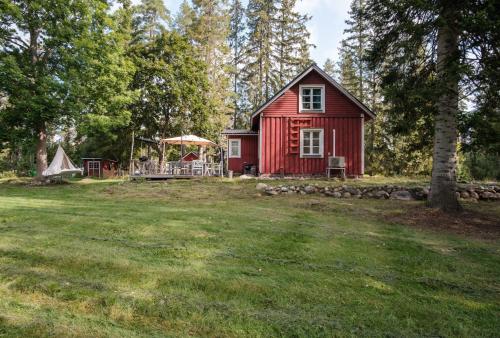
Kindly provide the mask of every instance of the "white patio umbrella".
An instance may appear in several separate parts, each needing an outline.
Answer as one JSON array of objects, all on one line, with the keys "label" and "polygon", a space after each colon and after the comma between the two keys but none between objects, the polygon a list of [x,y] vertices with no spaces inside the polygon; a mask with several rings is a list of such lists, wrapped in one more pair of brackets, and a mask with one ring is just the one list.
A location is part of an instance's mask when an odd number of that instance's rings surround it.
[{"label": "white patio umbrella", "polygon": [[160,143],[173,144],[188,145],[209,146],[217,146],[217,144],[209,140],[200,137],[195,135],[183,135],[181,136],[163,139],[160,140]]}]

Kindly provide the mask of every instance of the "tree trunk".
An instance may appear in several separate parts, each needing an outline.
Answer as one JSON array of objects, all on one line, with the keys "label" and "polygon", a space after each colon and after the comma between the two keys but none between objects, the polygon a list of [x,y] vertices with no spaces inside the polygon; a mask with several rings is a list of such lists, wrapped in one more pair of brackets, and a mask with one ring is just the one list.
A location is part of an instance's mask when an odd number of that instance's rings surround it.
[{"label": "tree trunk", "polygon": [[458,45],[459,32],[456,26],[457,16],[453,4],[449,3],[442,13],[443,24],[438,31],[437,60],[437,75],[440,80],[441,92],[437,104],[438,111],[435,121],[435,129],[431,186],[428,202],[428,206],[439,208],[447,212],[458,212],[461,208],[455,193],[456,187],[457,118],[458,106],[458,89],[459,77],[458,64],[459,60]]},{"label": "tree trunk", "polygon": [[42,174],[44,170],[46,170],[48,166],[47,161],[47,136],[45,123],[42,123],[38,129],[37,134],[36,157],[37,179],[42,180],[43,178]]}]

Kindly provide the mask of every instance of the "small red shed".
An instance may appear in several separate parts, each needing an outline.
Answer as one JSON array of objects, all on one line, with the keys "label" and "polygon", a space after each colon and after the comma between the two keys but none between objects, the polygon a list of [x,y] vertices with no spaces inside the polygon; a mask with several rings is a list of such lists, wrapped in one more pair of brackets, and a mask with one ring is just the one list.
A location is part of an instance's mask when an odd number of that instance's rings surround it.
[{"label": "small red shed", "polygon": [[360,176],[364,174],[364,123],[374,118],[374,113],[314,63],[306,69],[251,115],[251,130],[226,130],[222,133],[228,137],[228,170],[243,174],[247,164],[256,165],[259,175],[325,175],[329,156],[341,156],[345,158],[345,171],[348,176]]},{"label": "small red shed", "polygon": [[91,177],[98,177],[105,178],[117,176],[118,172],[118,162],[114,160],[99,158],[82,158],[84,171],[84,176]]},{"label": "small red shed", "polygon": [[189,152],[182,157],[182,161],[189,162],[196,160],[199,160],[199,154],[195,152]]}]

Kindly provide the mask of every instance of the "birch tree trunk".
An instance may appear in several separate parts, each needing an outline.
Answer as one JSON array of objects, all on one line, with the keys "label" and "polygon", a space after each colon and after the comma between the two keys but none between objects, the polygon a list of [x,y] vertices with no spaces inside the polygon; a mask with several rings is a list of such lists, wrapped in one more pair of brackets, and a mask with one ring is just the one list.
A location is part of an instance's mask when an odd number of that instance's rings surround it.
[{"label": "birch tree trunk", "polygon": [[47,159],[47,135],[45,123],[42,122],[37,132],[36,158],[36,163],[37,179],[42,180],[43,178],[42,174],[44,170],[46,170],[48,166]]},{"label": "birch tree trunk", "polygon": [[[40,121],[37,127],[36,160],[37,180],[43,180],[42,172],[46,170],[48,166],[47,159],[47,127],[45,121],[44,122],[40,116]],[[30,42],[29,45],[29,51],[31,63],[33,70],[33,74],[36,78],[37,74],[37,69],[39,62],[39,40],[40,29],[33,27],[29,29]]]},{"label": "birch tree trunk", "polygon": [[449,1],[447,7],[443,10],[441,18],[443,22],[438,31],[437,60],[437,74],[440,81],[441,92],[437,104],[438,111],[435,121],[435,130],[433,156],[433,163],[431,183],[431,189],[428,200],[428,206],[439,208],[447,212],[458,212],[461,208],[455,193],[456,187],[456,174],[457,130],[458,96],[459,70],[459,59],[458,42],[459,32],[457,28],[457,12]]}]

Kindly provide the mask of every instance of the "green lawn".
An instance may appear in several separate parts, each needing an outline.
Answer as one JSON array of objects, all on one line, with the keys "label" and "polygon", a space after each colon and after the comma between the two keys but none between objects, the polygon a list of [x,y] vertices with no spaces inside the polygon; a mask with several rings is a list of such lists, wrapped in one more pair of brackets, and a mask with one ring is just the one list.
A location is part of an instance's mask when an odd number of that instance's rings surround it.
[{"label": "green lawn", "polygon": [[[0,182],[0,336],[73,336],[96,337],[166,336],[255,337],[284,336],[302,337],[333,336],[497,336],[500,328],[500,256],[498,239],[477,237],[399,224],[387,217],[392,213],[405,215],[407,208],[419,207],[421,203],[371,200],[340,200],[319,196],[257,196],[255,182],[203,181],[174,181],[166,183],[138,183],[85,180],[64,185],[40,187]],[[482,203],[465,207],[500,217],[500,203]]]}]

